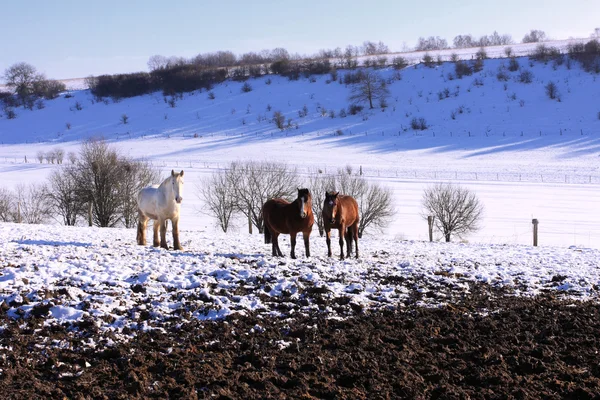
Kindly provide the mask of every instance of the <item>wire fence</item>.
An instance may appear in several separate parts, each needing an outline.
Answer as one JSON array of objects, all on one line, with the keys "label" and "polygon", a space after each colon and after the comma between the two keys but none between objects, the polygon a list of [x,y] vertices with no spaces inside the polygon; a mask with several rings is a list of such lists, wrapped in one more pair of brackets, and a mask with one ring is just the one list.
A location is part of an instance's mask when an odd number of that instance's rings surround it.
[{"label": "wire fence", "polygon": [[[447,181],[470,181],[493,182],[508,182],[570,184],[579,184],[600,185],[600,174],[587,173],[566,173],[558,171],[538,172],[526,172],[508,171],[504,172],[424,169],[396,168],[385,167],[379,168],[359,165],[358,167],[352,167],[352,173],[361,175],[368,178],[416,180]],[[159,168],[187,168],[195,170],[202,170],[208,173],[229,168],[230,163],[204,162],[189,160],[152,160],[148,162],[153,166]],[[346,171],[346,166],[315,164],[310,166],[302,165],[286,164],[290,167],[295,168],[300,175],[308,175],[316,173],[325,174],[337,174],[341,171]],[[42,164],[35,158],[1,157],[0,163],[9,164],[24,164],[49,166],[45,160]],[[63,163],[69,163],[66,159]]]},{"label": "wire fence", "polygon": [[[513,182],[535,183],[580,184],[600,185],[600,174],[573,174],[558,172],[537,173],[533,172],[517,172],[513,171],[505,172],[481,171],[435,170],[413,169],[383,168],[364,167],[360,166],[352,168],[352,174],[359,174],[367,178],[394,179],[444,181],[467,181],[500,182],[515,183]],[[173,161],[162,160],[150,162],[153,166],[161,168],[186,168],[204,170],[210,172],[229,169],[229,163],[219,163],[184,161],[177,160]],[[318,165],[308,166],[287,164],[294,169],[301,175],[308,175],[316,173],[325,174],[337,174],[341,171],[346,171],[346,167],[331,165]]]}]

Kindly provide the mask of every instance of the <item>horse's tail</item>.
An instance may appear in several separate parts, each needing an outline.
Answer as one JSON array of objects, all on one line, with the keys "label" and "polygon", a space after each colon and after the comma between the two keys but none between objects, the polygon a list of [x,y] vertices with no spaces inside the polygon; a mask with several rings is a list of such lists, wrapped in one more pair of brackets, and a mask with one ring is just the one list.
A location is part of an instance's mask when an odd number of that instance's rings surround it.
[{"label": "horse's tail", "polygon": [[263,228],[265,243],[267,244],[271,243],[272,239],[271,233],[265,223]]}]

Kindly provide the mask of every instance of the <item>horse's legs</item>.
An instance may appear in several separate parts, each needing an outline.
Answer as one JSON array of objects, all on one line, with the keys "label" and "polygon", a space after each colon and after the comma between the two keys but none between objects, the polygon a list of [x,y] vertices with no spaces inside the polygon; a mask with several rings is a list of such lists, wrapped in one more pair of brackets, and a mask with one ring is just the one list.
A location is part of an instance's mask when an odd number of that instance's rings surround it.
[{"label": "horse's legs", "polygon": [[303,237],[305,248],[305,257],[310,257],[310,253],[309,242],[310,231],[304,231],[303,233]]},{"label": "horse's legs", "polygon": [[331,232],[330,228],[325,228],[326,237],[326,241],[328,253],[328,257],[330,257],[332,256],[331,247]]},{"label": "horse's legs", "polygon": [[[271,233],[272,252],[272,256],[275,257],[279,256],[278,251],[278,238],[279,234],[274,232]],[[266,226],[265,229],[267,229]]]},{"label": "horse's legs", "polygon": [[352,226],[352,235],[350,240],[354,239],[355,245],[355,257],[357,258],[359,257],[358,242],[358,221],[356,221]]},{"label": "horse's legs", "polygon": [[178,227],[179,217],[172,219],[172,224],[173,244],[174,250],[183,250],[183,249],[180,243],[179,236],[179,229]]},{"label": "horse's legs", "polygon": [[160,221],[158,220],[153,220],[153,246],[155,247],[159,247],[160,245],[159,235]]},{"label": "horse's legs", "polygon": [[339,235],[340,255],[340,260],[344,260],[344,244],[345,228],[342,224],[339,229]]},{"label": "horse's legs", "polygon": [[352,227],[347,227],[349,228],[346,228],[345,236],[346,246],[347,251],[346,252],[347,257],[350,257],[352,253],[352,241],[353,243],[352,234]]},{"label": "horse's legs", "polygon": [[163,249],[168,249],[167,241],[166,240],[167,220],[165,219],[159,219],[160,235],[160,247],[165,248]]},{"label": "horse's legs", "polygon": [[275,233],[274,235],[273,233],[273,237],[275,248],[275,253],[274,255],[278,257],[283,257],[283,254],[280,249],[278,239],[280,234],[279,233]]},{"label": "horse's legs", "polygon": [[146,245],[146,230],[148,219],[141,211],[142,210],[138,210],[138,217],[137,238],[137,244],[140,245]]},{"label": "horse's legs", "polygon": [[291,251],[291,257],[292,259],[296,259],[295,253],[295,249],[297,232],[291,231],[290,233]]}]

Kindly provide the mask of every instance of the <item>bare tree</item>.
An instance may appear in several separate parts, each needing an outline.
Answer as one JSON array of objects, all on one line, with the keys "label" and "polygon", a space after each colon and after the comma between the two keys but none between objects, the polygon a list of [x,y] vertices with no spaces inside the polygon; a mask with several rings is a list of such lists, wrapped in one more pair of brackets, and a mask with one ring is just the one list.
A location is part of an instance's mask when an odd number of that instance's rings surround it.
[{"label": "bare tree", "polygon": [[272,120],[279,129],[282,130],[285,128],[285,117],[281,111],[275,111],[273,115],[273,119]]},{"label": "bare tree", "polygon": [[541,30],[532,30],[524,36],[522,40],[522,43],[532,43],[541,42],[547,40],[547,37],[545,32]]},{"label": "bare tree", "polygon": [[47,220],[50,214],[50,211],[46,197],[46,189],[44,185],[36,184],[31,184],[27,186],[23,184],[19,184],[16,189],[16,196],[18,204],[18,209],[12,211],[16,211],[19,214],[14,216],[14,221],[23,222],[31,224],[40,224]]},{"label": "bare tree", "polygon": [[64,153],[65,155],[64,149],[60,148],[56,148],[54,151],[54,153],[56,157],[57,164],[62,164],[64,159]]},{"label": "bare tree", "polygon": [[73,164],[75,164],[77,160],[77,154],[74,152],[69,152],[67,155],[68,158],[70,163]]},{"label": "bare tree", "polygon": [[113,227],[118,224],[121,219],[120,213],[122,202],[120,196],[119,183],[122,178],[122,170],[120,164],[120,156],[116,150],[110,148],[107,143],[101,140],[90,139],[82,144],[80,156],[76,161],[74,171],[77,184],[77,195],[86,203],[92,203],[92,219],[94,224],[101,227]]},{"label": "bare tree", "polygon": [[45,156],[48,164],[54,164],[54,163],[56,159],[56,155],[55,150],[51,150],[47,152],[46,152]]},{"label": "bare tree", "polygon": [[77,217],[85,213],[85,204],[83,200],[77,193],[77,183],[75,177],[75,173],[71,164],[58,170],[53,171],[49,177],[48,190],[46,194],[52,213],[55,218],[60,218],[65,225],[70,226],[75,226],[77,222]]},{"label": "bare tree", "polygon": [[268,199],[286,197],[290,198],[294,195],[297,188],[296,184],[298,181],[296,169],[290,167],[283,163],[273,162],[233,162],[230,166],[235,191],[236,205],[238,210],[247,217],[258,228],[259,233],[263,233],[263,219],[261,211],[263,205]]},{"label": "bare tree", "polygon": [[365,101],[369,102],[370,109],[373,109],[373,100],[379,100],[387,98],[390,93],[384,80],[376,73],[372,71],[366,71],[362,76],[361,82],[353,86],[350,97],[349,96],[350,101],[356,104]]},{"label": "bare tree", "polygon": [[208,210],[208,214],[216,218],[219,226],[225,233],[227,232],[234,212],[238,210],[235,198],[235,188],[234,184],[236,180],[235,169],[230,169],[223,171],[218,171],[214,173],[200,185],[197,186],[198,197],[203,200]]},{"label": "bare tree", "polygon": [[45,158],[46,157],[44,152],[40,150],[36,153],[36,157],[40,163],[44,163],[43,162]]},{"label": "bare tree", "polygon": [[349,165],[342,169],[338,170],[336,177],[336,190],[345,195],[349,195],[355,198],[358,202],[360,214],[359,233],[360,238],[368,227],[381,229],[388,225],[394,213],[392,202],[392,194],[390,190],[372,182],[368,182],[362,175],[353,174],[353,168]]},{"label": "bare tree", "polygon": [[21,104],[25,105],[29,104],[34,92],[34,86],[36,83],[45,79],[43,75],[38,73],[35,67],[30,64],[23,62],[22,62],[11,65],[4,73],[4,79],[7,85],[8,86],[13,89],[21,101]]},{"label": "bare tree", "polygon": [[5,222],[14,222],[14,211],[15,207],[14,200],[15,195],[9,190],[5,188],[0,188],[0,221]]},{"label": "bare tree", "polygon": [[150,72],[157,70],[159,70],[167,68],[169,61],[167,57],[160,55],[154,55],[149,58],[149,59],[147,63],[148,68]]},{"label": "bare tree", "polygon": [[436,226],[443,234],[446,242],[450,242],[452,234],[460,236],[478,230],[479,226],[478,224],[483,214],[483,206],[473,192],[466,188],[448,183],[438,183],[426,189],[425,189],[422,202],[426,212],[425,217],[430,215],[435,218],[434,222]]},{"label": "bare tree", "polygon": [[381,229],[387,226],[395,212],[392,205],[392,193],[390,189],[371,182],[367,185],[367,189],[365,193],[357,199],[359,205],[360,219],[358,234],[361,239],[365,230],[369,227]]}]

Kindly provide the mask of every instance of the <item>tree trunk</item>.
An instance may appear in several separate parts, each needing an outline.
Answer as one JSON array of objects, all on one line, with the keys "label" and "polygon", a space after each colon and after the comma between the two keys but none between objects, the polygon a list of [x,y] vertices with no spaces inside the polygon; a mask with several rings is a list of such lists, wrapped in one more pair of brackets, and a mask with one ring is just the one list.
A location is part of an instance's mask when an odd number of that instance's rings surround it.
[{"label": "tree trunk", "polygon": [[451,234],[449,233],[445,233],[445,240],[446,242],[450,242],[451,240]]}]

